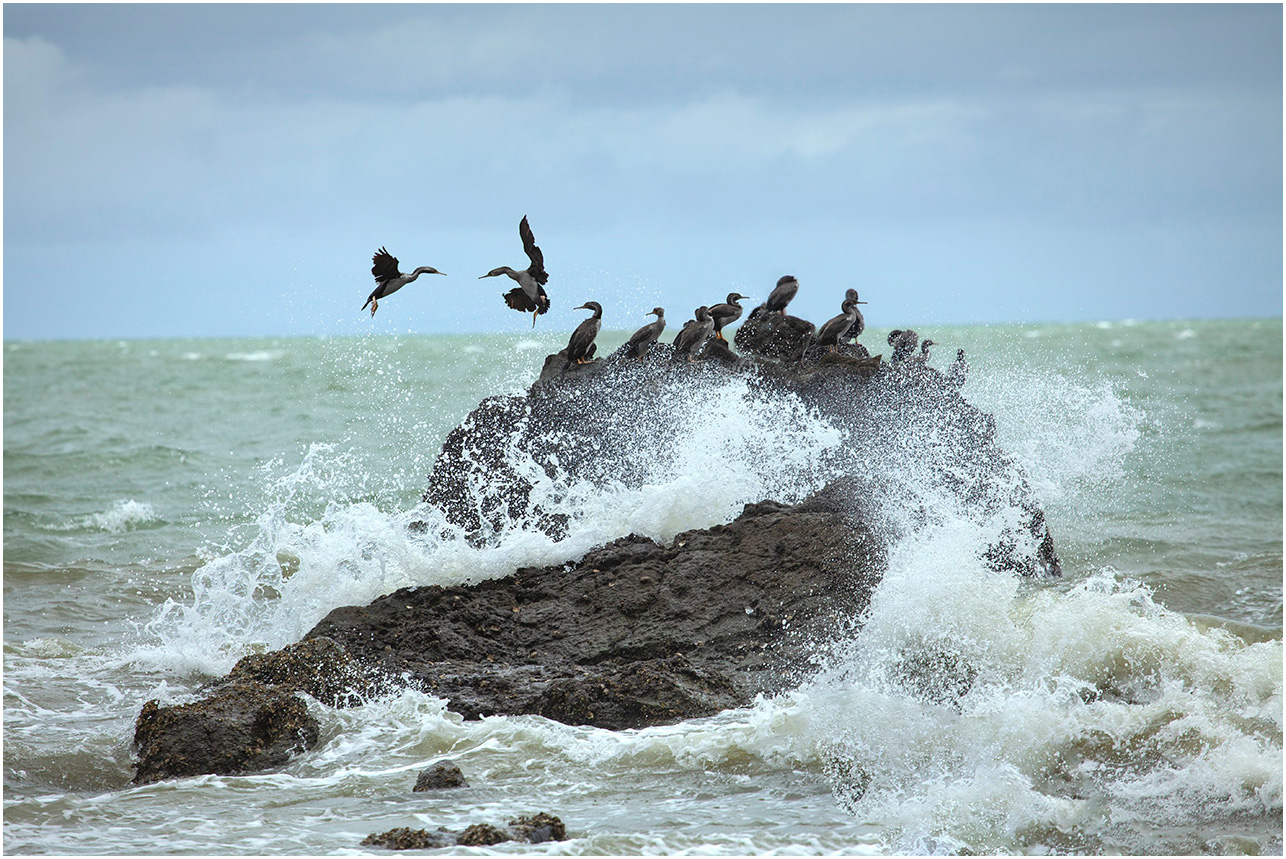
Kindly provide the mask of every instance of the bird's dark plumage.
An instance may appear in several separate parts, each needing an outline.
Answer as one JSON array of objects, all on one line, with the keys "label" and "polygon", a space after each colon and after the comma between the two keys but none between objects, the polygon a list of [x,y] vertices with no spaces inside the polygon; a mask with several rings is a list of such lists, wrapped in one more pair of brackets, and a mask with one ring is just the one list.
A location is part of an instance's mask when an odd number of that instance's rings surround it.
[{"label": "bird's dark plumage", "polygon": [[714,324],[713,320],[710,316],[708,307],[702,306],[695,310],[695,319],[687,321],[675,339],[673,345],[675,358],[684,358],[691,361],[695,352],[703,346],[712,333]]},{"label": "bird's dark plumage", "polygon": [[965,354],[963,349],[958,349],[955,359],[949,369],[948,374],[949,381],[956,387],[963,387],[966,381],[968,372],[968,364],[965,358]]},{"label": "bird's dark plumage", "polygon": [[[845,342],[851,339],[856,339],[864,332],[865,328],[864,317],[859,308],[856,312],[856,317],[855,321],[848,331],[843,334],[841,339]],[[865,304],[866,302],[860,301],[857,290],[850,288],[846,291],[846,300],[851,300],[856,304]]]},{"label": "bird's dark plumage", "polygon": [[816,342],[818,346],[827,346],[831,352],[836,351],[840,340],[840,336],[849,330],[854,321],[857,310],[855,301],[846,298],[842,305],[842,313],[830,319],[819,328],[816,335]]},{"label": "bird's dark plumage", "polygon": [[503,294],[504,300],[511,309],[533,313],[533,328],[536,316],[547,312],[551,304],[544,287],[548,280],[548,274],[544,267],[543,254],[536,244],[527,217],[523,216],[519,228],[524,250],[530,261],[529,267],[521,271],[516,271],[507,266],[497,267],[479,278],[507,275],[519,285]]},{"label": "bird's dark plumage", "polygon": [[425,266],[419,267],[409,274],[400,273],[398,259],[390,254],[385,247],[381,247],[373,256],[372,274],[377,282],[377,288],[372,291],[362,309],[370,305],[372,317],[377,309],[379,300],[397,291],[402,287],[418,278],[422,274],[445,274],[431,267]]},{"label": "bird's dark plumage", "polygon": [[639,328],[627,341],[630,348],[630,354],[641,359],[650,347],[652,343],[656,341],[665,328],[664,309],[658,306],[648,314],[657,316],[657,320]]},{"label": "bird's dark plumage", "polygon": [[784,313],[787,306],[797,293],[800,285],[794,276],[787,275],[780,278],[766,301],[766,311]]},{"label": "bird's dark plumage", "polygon": [[743,309],[737,302],[748,297],[735,292],[727,294],[726,303],[718,304],[708,308],[709,315],[713,321],[713,329],[716,339],[725,340],[720,330],[725,326],[735,321],[741,316]]},{"label": "bird's dark plumage", "polygon": [[912,330],[904,330],[896,329],[888,335],[887,342],[894,349],[889,363],[900,363],[909,357],[915,350],[919,343],[919,335]]},{"label": "bird's dark plumage", "polygon": [[602,309],[600,304],[590,300],[576,309],[589,309],[593,311],[593,316],[581,322],[570,337],[567,348],[567,363],[585,363],[593,353],[594,341],[601,327]]}]

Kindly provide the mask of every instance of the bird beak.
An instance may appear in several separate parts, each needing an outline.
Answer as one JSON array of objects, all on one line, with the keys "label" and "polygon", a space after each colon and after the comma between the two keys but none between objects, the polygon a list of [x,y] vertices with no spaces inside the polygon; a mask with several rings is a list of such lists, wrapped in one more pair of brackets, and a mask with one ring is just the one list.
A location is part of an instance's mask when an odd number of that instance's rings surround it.
[{"label": "bird beak", "polygon": [[865,304],[868,302],[862,301],[856,301],[853,303],[858,304]]}]

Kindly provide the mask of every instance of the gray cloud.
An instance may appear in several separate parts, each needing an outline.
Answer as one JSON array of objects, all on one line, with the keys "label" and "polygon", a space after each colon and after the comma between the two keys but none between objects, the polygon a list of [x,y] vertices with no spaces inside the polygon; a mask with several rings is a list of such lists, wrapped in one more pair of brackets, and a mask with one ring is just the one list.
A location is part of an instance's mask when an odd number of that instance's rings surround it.
[{"label": "gray cloud", "polygon": [[[678,305],[811,268],[819,290],[885,283],[888,309],[942,319],[1060,318],[1281,312],[1281,11],[1278,7],[1134,6],[90,6],[7,6],[5,20],[6,336],[169,333],[351,330],[356,323],[347,305],[364,299],[370,251],[380,244],[465,277],[519,259],[515,221],[530,213],[558,287],[581,301],[604,282],[634,284]],[[84,311],[51,317],[13,284],[39,278],[49,256],[93,258],[96,289],[62,285],[64,303]],[[491,328],[514,321],[461,295],[443,298],[455,326]],[[164,289],[169,308],[114,312],[113,294]],[[179,279],[153,261],[180,255],[194,265]],[[288,319],[249,310],[284,303],[298,308]],[[1175,290],[1198,298],[1173,311]],[[444,324],[441,316],[412,319],[430,329]]]}]

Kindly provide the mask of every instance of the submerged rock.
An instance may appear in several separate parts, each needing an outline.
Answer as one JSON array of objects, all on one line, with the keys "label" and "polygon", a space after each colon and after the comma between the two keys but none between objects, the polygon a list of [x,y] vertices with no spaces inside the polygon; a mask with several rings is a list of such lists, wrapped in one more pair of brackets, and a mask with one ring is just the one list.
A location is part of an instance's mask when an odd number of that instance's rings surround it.
[{"label": "submerged rock", "polygon": [[420,772],[412,792],[422,792],[434,790],[468,787],[468,783],[459,767],[452,764],[438,764]]}]

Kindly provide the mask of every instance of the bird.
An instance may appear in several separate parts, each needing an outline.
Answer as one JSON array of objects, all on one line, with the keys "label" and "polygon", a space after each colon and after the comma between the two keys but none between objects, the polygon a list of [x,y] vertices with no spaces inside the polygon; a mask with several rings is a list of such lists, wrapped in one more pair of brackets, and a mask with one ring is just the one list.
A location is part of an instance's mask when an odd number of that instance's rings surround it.
[{"label": "bird", "polygon": [[915,350],[919,342],[918,334],[912,330],[895,329],[888,334],[887,342],[893,349],[893,353],[889,363],[898,363],[909,357]]},{"label": "bird", "polygon": [[828,352],[835,352],[838,346],[840,335],[849,330],[854,322],[857,311],[856,303],[853,299],[846,298],[841,305],[842,313],[830,319],[822,325],[815,336],[816,345],[828,345]]},{"label": "bird", "polygon": [[708,308],[708,312],[713,321],[713,329],[715,337],[720,340],[726,341],[721,332],[722,327],[736,321],[742,314],[743,309],[737,302],[748,297],[735,292],[727,294],[726,303],[718,304]]},{"label": "bird", "polygon": [[798,280],[793,275],[785,275],[780,278],[768,297],[765,306],[766,312],[778,312],[784,315],[787,306],[797,293],[799,288]]},{"label": "bird", "polygon": [[598,302],[590,301],[574,309],[589,309],[593,311],[593,316],[581,322],[570,337],[567,348],[567,363],[585,364],[592,353],[595,339],[601,327],[602,307]]},{"label": "bird", "polygon": [[929,348],[937,344],[930,339],[926,338],[921,344],[921,350],[919,354],[911,356],[911,360],[927,366],[929,358]]},{"label": "bird", "polygon": [[518,286],[504,294],[504,299],[509,308],[522,312],[533,312],[533,329],[537,315],[547,313],[551,304],[544,287],[548,280],[548,274],[544,267],[542,252],[536,244],[527,218],[524,214],[519,226],[519,230],[525,252],[531,262],[527,269],[516,271],[505,265],[492,270],[478,279],[502,275],[506,275],[517,282]]},{"label": "bird", "polygon": [[957,388],[962,388],[965,383],[968,372],[968,366],[963,349],[957,349],[956,357],[949,369],[948,374],[949,381]]},{"label": "bird", "polygon": [[428,266],[417,267],[411,274],[402,274],[398,268],[398,260],[389,253],[384,246],[373,255],[372,271],[378,286],[372,291],[362,309],[370,305],[372,318],[376,312],[379,300],[395,292],[407,284],[415,280],[422,274],[446,274]]},{"label": "bird", "polygon": [[654,315],[658,318],[653,322],[647,324],[638,329],[627,341],[631,354],[641,359],[650,347],[652,343],[656,341],[665,328],[664,309],[656,306],[648,315]]},{"label": "bird", "polygon": [[709,338],[714,326],[714,322],[709,313],[708,307],[702,306],[695,309],[695,319],[687,321],[675,339],[673,345],[675,358],[684,357],[689,361],[693,360],[693,355]]},{"label": "bird", "polygon": [[[864,317],[860,310],[856,310],[856,319],[853,325],[840,338],[842,342],[846,342],[851,339],[858,339],[865,329]],[[868,302],[860,301],[857,290],[850,288],[846,290],[846,300],[851,300],[856,304],[864,304]]]}]

